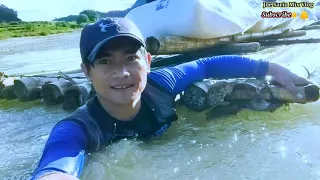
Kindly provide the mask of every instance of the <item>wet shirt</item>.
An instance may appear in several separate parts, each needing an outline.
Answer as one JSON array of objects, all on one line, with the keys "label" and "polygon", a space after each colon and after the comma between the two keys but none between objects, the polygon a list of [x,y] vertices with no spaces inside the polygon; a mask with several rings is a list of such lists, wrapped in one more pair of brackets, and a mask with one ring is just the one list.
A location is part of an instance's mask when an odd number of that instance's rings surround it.
[{"label": "wet shirt", "polygon": [[[155,70],[148,74],[149,78],[159,87],[169,93],[174,97],[182,92],[186,88],[193,83],[209,78],[221,79],[236,78],[262,77],[266,75],[268,68],[268,61],[256,60],[240,56],[229,55],[227,56],[219,56],[204,58],[172,67],[167,67]],[[53,128],[44,148],[43,153],[38,166],[33,175],[33,179],[37,179],[44,175],[56,172],[60,172],[67,173],[73,176],[80,177],[82,171],[87,149],[88,140],[85,132],[81,126],[74,122],[70,121],[65,121]],[[111,117],[112,120],[117,123],[116,133],[120,139],[130,136],[144,126],[147,126],[146,130],[141,133],[147,136],[154,134],[159,127],[162,131],[155,133],[159,135],[165,131],[171,125],[159,125],[150,120],[154,119],[153,114],[143,101],[141,108],[138,114],[133,120],[126,122],[120,121]],[[96,99],[94,111],[98,118],[103,118],[110,117],[103,109]],[[103,127],[103,123],[100,125]],[[127,133],[131,131],[133,133]]]},{"label": "wet shirt", "polygon": [[[137,114],[132,120],[126,121],[117,120],[117,119],[109,115],[103,108],[96,97],[94,97],[93,102],[88,107],[92,113],[92,115],[95,119],[99,119],[96,121],[103,132],[109,131],[111,123],[115,128],[113,141],[120,140],[126,138],[132,138],[136,137],[147,138],[151,136],[156,136],[158,131],[163,126],[168,126],[171,124],[160,124],[155,120],[156,118],[151,108],[147,106],[147,104],[143,99],[141,102],[141,108]],[[112,122],[107,122],[107,120]]]}]

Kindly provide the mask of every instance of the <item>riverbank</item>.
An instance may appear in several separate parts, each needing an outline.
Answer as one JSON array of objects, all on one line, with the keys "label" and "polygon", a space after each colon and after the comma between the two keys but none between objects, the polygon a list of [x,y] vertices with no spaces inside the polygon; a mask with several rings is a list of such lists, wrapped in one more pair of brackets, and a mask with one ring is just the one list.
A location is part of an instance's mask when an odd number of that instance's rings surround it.
[{"label": "riverbank", "polygon": [[63,70],[80,68],[81,57],[80,56],[79,49],[80,31],[74,31],[76,32],[50,35],[46,36],[12,38],[0,41],[0,72],[4,72],[9,75],[16,74],[22,74],[39,73]]},{"label": "riverbank", "polygon": [[13,22],[11,23],[0,23],[0,40],[5,39],[17,37],[21,37],[40,36],[46,36],[52,34],[57,34],[71,32],[79,30],[82,26],[77,24],[74,22]]}]

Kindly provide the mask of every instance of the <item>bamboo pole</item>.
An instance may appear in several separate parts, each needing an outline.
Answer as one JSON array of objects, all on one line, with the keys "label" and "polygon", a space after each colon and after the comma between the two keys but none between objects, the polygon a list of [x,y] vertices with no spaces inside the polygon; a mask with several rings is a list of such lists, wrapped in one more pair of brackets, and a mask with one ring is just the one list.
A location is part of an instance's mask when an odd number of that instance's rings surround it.
[{"label": "bamboo pole", "polygon": [[239,89],[235,88],[231,94],[226,97],[226,99],[231,101],[240,100],[251,100],[253,97],[262,99],[270,101],[278,100],[279,101],[287,103],[298,103],[303,104],[316,101],[319,100],[319,88],[317,85],[313,84],[308,84],[310,85],[301,86],[297,86],[298,90],[298,93],[302,94],[304,98],[302,99],[297,99],[297,97],[293,96],[286,88],[274,85],[267,86],[269,87],[265,89],[264,89],[258,94],[255,93],[246,89]]},{"label": "bamboo pole", "polygon": [[311,30],[320,29],[320,25],[309,25],[311,26],[306,26],[301,28],[300,30]]},{"label": "bamboo pole", "polygon": [[[191,110],[199,112],[209,108],[210,107],[215,106],[223,102],[224,101],[224,97],[231,93],[233,89],[233,85],[227,81],[225,80],[215,80],[207,79],[200,82],[198,82],[194,83],[187,88],[184,92],[183,97],[183,101],[186,107]],[[219,94],[219,97],[210,97],[214,94],[215,95]],[[212,90],[219,93],[215,93],[211,92],[209,95],[210,88],[212,92]]]},{"label": "bamboo pole", "polygon": [[[53,74],[38,75],[34,75],[29,77],[25,77],[14,80],[14,92],[20,101],[30,101],[41,98],[41,94],[35,93],[30,93],[36,90],[39,90],[39,87],[41,87],[44,85],[52,83],[59,81],[60,77],[58,74],[53,73]],[[76,74],[70,74],[70,76],[76,77],[81,75],[83,79],[86,76],[82,73],[78,73]]]},{"label": "bamboo pole", "polygon": [[4,97],[2,94],[2,90],[6,87],[11,86],[15,83],[13,83],[15,78],[10,77],[8,78],[2,79],[0,82],[0,99],[3,99]]},{"label": "bamboo pole", "polygon": [[[6,77],[9,75],[3,74],[5,73],[0,73],[0,99],[1,97],[1,90],[6,86],[10,85],[14,85],[14,80],[17,80],[21,78],[29,78],[31,77],[36,78],[34,77],[41,78],[58,78],[59,76],[60,71],[58,72],[53,72],[38,74],[34,74],[24,75],[14,74],[10,75],[10,77]],[[83,73],[81,69],[74,69],[76,70],[72,70],[64,71],[65,74],[70,74]]]},{"label": "bamboo pole", "polygon": [[157,57],[151,60],[151,67],[153,68],[165,66],[170,66],[179,64],[187,62],[194,60],[196,60],[203,57],[210,56],[222,55],[235,54],[243,53],[256,52],[260,49],[260,44],[256,42],[252,42],[248,43],[238,43],[222,45],[217,45],[216,47],[206,48],[202,50],[197,51],[186,54],[172,55],[174,56]]},{"label": "bamboo pole", "polygon": [[270,40],[271,39],[280,39],[294,37],[298,37],[306,35],[306,31],[300,30],[295,31],[285,30],[272,30],[268,31],[260,33],[253,33],[240,35],[238,36],[234,36],[236,42],[255,41],[266,39]]},{"label": "bamboo pole", "polygon": [[84,83],[71,86],[71,87],[66,88],[65,93],[63,100],[63,103],[62,108],[67,111],[72,111],[81,106],[85,104],[87,100],[94,96],[93,95],[91,91],[92,90],[92,86],[90,82],[84,82]]},{"label": "bamboo pole", "polygon": [[200,58],[207,56],[211,56],[226,55],[233,54],[246,53],[255,52],[259,51],[260,47],[260,44],[257,42],[250,42],[246,43],[239,43],[225,44],[214,46],[215,47],[206,48],[193,52],[188,53],[193,57],[197,59]]},{"label": "bamboo pole", "polygon": [[[235,83],[235,80],[223,81],[217,81],[211,80],[210,84],[207,82],[205,83],[201,82],[191,85],[185,92],[183,101],[186,107],[191,110],[196,111],[202,111],[209,108],[214,107],[219,105],[225,101],[231,102],[235,102],[241,100],[246,100],[263,99],[269,101],[275,101],[285,103],[298,103],[303,104],[313,102],[319,100],[319,88],[316,84],[301,85],[297,86],[298,92],[305,98],[298,99],[289,92],[286,88],[276,85],[270,85],[266,87],[259,89],[261,87],[255,87],[252,84],[252,88],[247,89],[249,85],[244,83],[245,85],[241,84],[241,81]],[[255,79],[250,79],[256,81],[255,83],[263,83],[263,81]],[[246,88],[241,89],[241,86],[246,86]]]},{"label": "bamboo pole", "polygon": [[13,85],[9,85],[11,86],[8,86],[1,90],[3,91],[1,93],[2,95],[7,101],[12,100],[17,98],[17,97],[14,93],[13,89]]},{"label": "bamboo pole", "polygon": [[26,78],[22,78],[14,80],[14,84],[13,86],[15,95],[18,97],[19,101],[30,101],[35,100],[40,98],[40,93],[38,96],[38,93],[31,93],[36,90],[40,87],[46,83],[54,82],[58,80],[58,78],[48,78],[30,77],[24,77]]},{"label": "bamboo pole", "polygon": [[265,40],[257,41],[263,46],[269,46],[286,45],[296,44],[311,43],[320,43],[320,38],[314,38],[316,39],[310,38],[312,39],[294,39],[286,40],[288,39],[274,40]]},{"label": "bamboo pole", "polygon": [[231,38],[227,37],[224,42],[221,38],[202,40],[204,39],[197,39],[178,37],[172,36],[168,36],[166,37],[161,37],[157,39],[158,38],[152,37],[148,37],[146,41],[147,45],[147,51],[151,53],[152,54],[160,55],[169,54],[180,54],[189,52],[214,46],[219,44],[228,43],[232,42]]},{"label": "bamboo pole", "polygon": [[306,35],[306,31],[299,31],[277,30],[271,30],[266,32],[258,33],[253,33],[239,34],[225,37],[209,39],[198,39],[188,38],[173,36],[169,36],[156,38],[151,36],[147,38],[146,42],[147,46],[147,50],[152,54],[162,55],[165,54],[179,54],[192,52],[203,49],[216,46],[218,45],[234,43],[239,42],[247,42],[254,41],[262,39],[275,39],[293,37],[302,36]]},{"label": "bamboo pole", "polygon": [[[83,73],[76,73],[78,74],[74,74],[68,75],[68,80],[64,79],[59,79],[58,81],[50,83],[47,83],[42,86],[42,97],[47,105],[52,105],[59,104],[63,102],[63,98],[67,89],[73,85],[82,83],[87,82],[87,80],[84,75]],[[83,79],[73,79],[71,78],[76,78],[74,77],[83,77]]]}]

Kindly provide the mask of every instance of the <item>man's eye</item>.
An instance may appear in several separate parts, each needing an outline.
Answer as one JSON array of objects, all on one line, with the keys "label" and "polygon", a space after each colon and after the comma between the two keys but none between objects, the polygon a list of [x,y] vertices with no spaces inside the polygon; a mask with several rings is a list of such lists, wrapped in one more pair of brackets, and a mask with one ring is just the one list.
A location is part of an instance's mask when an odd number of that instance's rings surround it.
[{"label": "man's eye", "polygon": [[127,58],[127,61],[134,61],[138,58],[135,56],[131,56]]},{"label": "man's eye", "polygon": [[109,64],[110,62],[110,60],[101,60],[100,59],[99,64]]}]

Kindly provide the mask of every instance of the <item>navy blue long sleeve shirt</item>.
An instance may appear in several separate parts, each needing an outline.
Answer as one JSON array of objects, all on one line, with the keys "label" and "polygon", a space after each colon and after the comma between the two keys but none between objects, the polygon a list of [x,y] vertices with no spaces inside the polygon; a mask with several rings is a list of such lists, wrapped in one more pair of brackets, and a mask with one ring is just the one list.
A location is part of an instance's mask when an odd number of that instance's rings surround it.
[{"label": "navy blue long sleeve shirt", "polygon": [[[268,70],[268,61],[256,60],[240,56],[229,56],[220,56],[205,58],[171,67],[167,67],[160,69],[151,72],[148,76],[161,87],[171,93],[173,97],[185,90],[190,84],[209,78],[223,79],[232,78],[238,78],[261,77],[265,76]],[[66,121],[54,127],[49,136],[37,169],[34,174],[33,179],[37,179],[41,176],[54,172],[61,172],[70,174],[77,177],[80,177],[83,167],[83,163],[86,155],[87,141],[88,141],[84,131],[80,126],[73,122]]]}]

